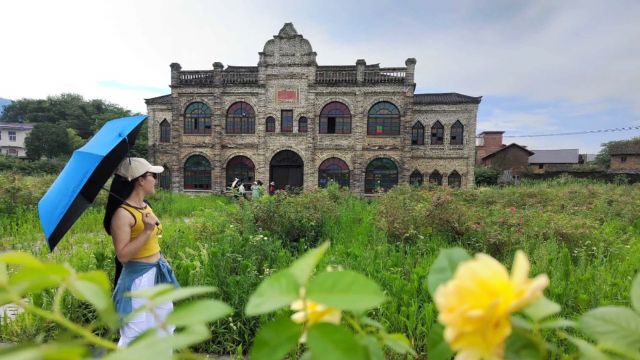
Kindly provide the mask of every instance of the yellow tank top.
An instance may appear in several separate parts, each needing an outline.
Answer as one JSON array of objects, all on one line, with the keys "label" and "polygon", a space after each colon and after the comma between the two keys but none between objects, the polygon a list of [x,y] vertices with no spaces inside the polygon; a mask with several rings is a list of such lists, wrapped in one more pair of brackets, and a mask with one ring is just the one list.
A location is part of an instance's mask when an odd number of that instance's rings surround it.
[{"label": "yellow tank top", "polygon": [[[130,241],[131,241],[140,235],[144,230],[144,223],[142,219],[143,214],[148,213],[154,214],[151,207],[147,206],[143,209],[134,208],[134,207],[123,204],[120,206],[128,211],[135,218],[135,223],[131,229],[131,234]],[[150,238],[140,250],[133,258],[134,260],[152,255],[160,252],[160,247],[158,241],[158,236],[162,231],[162,223],[154,228],[150,236]]]}]

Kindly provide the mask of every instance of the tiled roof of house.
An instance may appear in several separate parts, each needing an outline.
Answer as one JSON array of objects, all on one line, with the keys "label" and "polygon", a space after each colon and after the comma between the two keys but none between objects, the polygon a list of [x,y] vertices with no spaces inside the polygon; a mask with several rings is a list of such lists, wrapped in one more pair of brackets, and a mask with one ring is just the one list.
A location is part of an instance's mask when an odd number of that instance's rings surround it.
[{"label": "tiled roof of house", "polygon": [[530,150],[535,154],[529,157],[529,164],[576,164],[579,162],[579,158],[578,149],[559,149],[557,150]]},{"label": "tiled roof of house", "polygon": [[630,142],[632,143],[611,144],[609,147],[609,151],[610,155],[636,155],[640,154],[640,142]]},{"label": "tiled roof of house", "polygon": [[529,156],[533,155],[533,152],[518,144],[514,143],[511,144],[503,147],[489,154],[485,155],[482,159],[482,160],[487,159],[497,154],[510,148],[518,148],[530,154],[529,155]]},{"label": "tiled roof of house", "polygon": [[0,129],[9,130],[32,130],[34,126],[33,124],[21,123],[6,123],[0,122]]},{"label": "tiled roof of house", "polygon": [[171,104],[171,96],[172,95],[169,94],[165,95],[152,98],[146,99],[145,98],[145,103],[148,105],[154,105]]},{"label": "tiled roof of house", "polygon": [[461,94],[457,93],[429,93],[425,94],[414,94],[414,104],[436,105],[439,104],[451,105],[458,104],[479,104],[482,97],[474,97]]}]

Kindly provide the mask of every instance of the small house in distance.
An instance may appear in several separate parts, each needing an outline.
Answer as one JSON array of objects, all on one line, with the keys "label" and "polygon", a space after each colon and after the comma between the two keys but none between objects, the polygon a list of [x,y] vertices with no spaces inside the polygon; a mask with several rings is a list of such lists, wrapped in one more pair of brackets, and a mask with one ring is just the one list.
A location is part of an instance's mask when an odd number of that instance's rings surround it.
[{"label": "small house in distance", "polygon": [[640,142],[632,142],[630,143],[612,144],[609,149],[610,159],[609,172],[633,173],[640,173]]},{"label": "small house in distance", "polygon": [[578,149],[559,149],[555,150],[530,150],[534,153],[528,160],[530,173],[560,172],[572,170],[574,166],[579,164],[579,153]]}]

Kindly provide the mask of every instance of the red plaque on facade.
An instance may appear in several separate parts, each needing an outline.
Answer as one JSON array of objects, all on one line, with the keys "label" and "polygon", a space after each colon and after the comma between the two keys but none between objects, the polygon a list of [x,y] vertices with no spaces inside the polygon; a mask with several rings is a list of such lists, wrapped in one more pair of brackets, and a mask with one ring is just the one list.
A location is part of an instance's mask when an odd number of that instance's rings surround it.
[{"label": "red plaque on facade", "polygon": [[277,93],[277,100],[280,101],[297,101],[298,99],[298,90],[285,89],[283,90],[278,90]]}]

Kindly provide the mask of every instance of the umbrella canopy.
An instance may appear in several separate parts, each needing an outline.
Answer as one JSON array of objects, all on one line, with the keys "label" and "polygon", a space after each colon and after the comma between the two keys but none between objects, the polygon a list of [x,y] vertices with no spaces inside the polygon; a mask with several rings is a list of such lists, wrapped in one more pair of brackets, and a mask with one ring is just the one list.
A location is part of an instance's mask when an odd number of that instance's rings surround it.
[{"label": "umbrella canopy", "polygon": [[134,144],[143,122],[147,116],[132,116],[109,121],[82,147],[74,151],[69,161],[38,204],[39,219],[51,252],[61,239],[83,212],[95,199],[98,193]]}]

